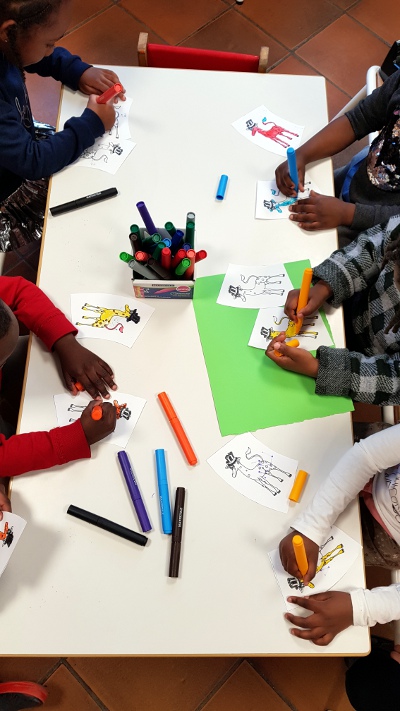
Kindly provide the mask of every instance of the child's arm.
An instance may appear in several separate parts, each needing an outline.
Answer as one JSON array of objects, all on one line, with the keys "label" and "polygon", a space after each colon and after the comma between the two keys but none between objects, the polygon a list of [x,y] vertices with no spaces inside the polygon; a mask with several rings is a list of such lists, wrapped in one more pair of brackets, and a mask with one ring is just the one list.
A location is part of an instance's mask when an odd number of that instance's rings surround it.
[{"label": "child's arm", "polygon": [[37,432],[16,435],[7,439],[0,433],[0,477],[16,476],[28,472],[48,468],[91,456],[90,446],[108,435],[115,429],[116,419],[116,411],[111,403],[102,403],[103,417],[96,421],[91,418],[91,411],[98,401],[92,401],[83,412],[81,418],[72,424],[45,432]]}]

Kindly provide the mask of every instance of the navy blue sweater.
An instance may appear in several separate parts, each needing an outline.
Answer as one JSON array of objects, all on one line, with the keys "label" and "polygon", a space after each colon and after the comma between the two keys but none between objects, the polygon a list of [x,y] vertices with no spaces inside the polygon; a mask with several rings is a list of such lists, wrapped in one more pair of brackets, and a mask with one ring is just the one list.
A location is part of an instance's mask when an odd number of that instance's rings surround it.
[{"label": "navy blue sweater", "polygon": [[[104,133],[104,125],[100,118],[90,109],[85,109],[80,117],[73,117],[66,122],[63,129],[47,139],[39,141],[35,140],[34,128],[27,90],[19,69],[9,62],[0,51],[0,201],[2,201],[18,188],[25,178],[32,180],[50,176],[75,160]],[[62,48],[56,48],[52,54],[35,64],[25,68],[27,72],[35,73],[41,76],[50,76],[74,90],[78,89],[79,80],[83,72],[91,66]]]}]

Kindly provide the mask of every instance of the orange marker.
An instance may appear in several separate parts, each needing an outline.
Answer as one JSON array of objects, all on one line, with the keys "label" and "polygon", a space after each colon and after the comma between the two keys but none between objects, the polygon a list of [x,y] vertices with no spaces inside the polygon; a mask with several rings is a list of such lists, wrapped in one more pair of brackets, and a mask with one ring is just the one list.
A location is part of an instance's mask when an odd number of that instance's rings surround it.
[{"label": "orange marker", "polygon": [[110,100],[123,91],[122,84],[116,83],[102,94],[95,99],[98,104],[105,104]]},{"label": "orange marker", "polygon": [[[285,345],[292,347],[297,347],[300,345],[298,339],[291,339],[291,340],[286,342]],[[275,351],[275,355],[279,357],[283,356],[281,355],[283,354],[279,351]]]},{"label": "orange marker", "polygon": [[307,472],[303,470],[299,470],[288,498],[294,502],[298,502],[308,476]]},{"label": "orange marker", "polygon": [[297,564],[301,574],[304,578],[308,570],[308,562],[305,549],[304,543],[302,537],[299,535],[294,535],[292,539],[293,548]]},{"label": "orange marker", "polygon": [[78,381],[74,383],[77,390],[81,392],[83,392],[85,389],[83,385]]},{"label": "orange marker", "polygon": [[186,434],[168,397],[166,393],[163,392],[158,394],[158,398],[171,425],[188,462],[192,466],[198,462],[197,458],[193,450]]},{"label": "orange marker", "polygon": [[[308,301],[310,288],[313,274],[313,270],[310,268],[306,268],[304,271],[303,277],[298,300],[297,309],[296,308],[297,313],[307,305]],[[294,335],[298,334],[302,326],[303,320],[298,318],[298,320],[294,328]]]},{"label": "orange marker", "polygon": [[91,416],[93,420],[98,421],[102,419],[103,413],[102,406],[100,405],[95,405],[92,410],[91,412]]}]

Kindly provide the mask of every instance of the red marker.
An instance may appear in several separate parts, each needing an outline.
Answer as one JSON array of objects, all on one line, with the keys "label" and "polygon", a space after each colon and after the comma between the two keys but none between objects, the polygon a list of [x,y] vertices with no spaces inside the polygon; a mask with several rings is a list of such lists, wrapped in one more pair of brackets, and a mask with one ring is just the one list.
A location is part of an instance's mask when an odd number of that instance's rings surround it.
[{"label": "red marker", "polygon": [[179,249],[176,253],[172,260],[172,269],[176,269],[175,268],[182,260],[182,259],[186,257],[186,251],[183,249]]},{"label": "red marker", "polygon": [[91,416],[93,420],[98,421],[102,419],[103,413],[102,406],[100,405],[95,405],[92,410],[91,412]]},{"label": "red marker", "polygon": [[122,84],[116,83],[101,95],[97,97],[96,102],[99,104],[105,104],[123,91]]},{"label": "red marker", "polygon": [[184,277],[187,278],[192,278],[194,273],[194,269],[196,253],[193,249],[191,249],[186,251],[186,257],[190,259],[191,264],[185,272]]},{"label": "red marker", "polygon": [[169,270],[171,269],[171,252],[170,248],[166,247],[164,247],[161,251],[161,266],[166,269]]},{"label": "red marker", "polygon": [[206,258],[207,256],[207,251],[205,250],[200,250],[196,253],[195,260],[196,264],[197,262],[202,260]]},{"label": "red marker", "polygon": [[136,251],[134,256],[136,261],[140,262],[145,263],[147,262],[150,256],[149,254],[143,251]]}]

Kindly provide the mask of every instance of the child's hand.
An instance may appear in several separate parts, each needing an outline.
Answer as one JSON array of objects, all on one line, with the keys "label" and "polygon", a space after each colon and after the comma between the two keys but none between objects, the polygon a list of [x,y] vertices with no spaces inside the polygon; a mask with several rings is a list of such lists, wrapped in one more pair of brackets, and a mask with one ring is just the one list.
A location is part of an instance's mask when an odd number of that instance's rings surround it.
[{"label": "child's hand", "polygon": [[12,510],[11,506],[11,502],[7,495],[6,494],[6,490],[4,484],[0,484],[0,522],[3,518],[3,511],[11,512]]},{"label": "child's hand", "polygon": [[396,661],[396,662],[400,663],[400,645],[396,645],[395,644],[394,649],[390,654],[390,657]]},{"label": "child's hand", "polygon": [[[309,352],[301,348],[288,346],[284,343],[286,336],[285,332],[281,332],[278,336],[271,341],[264,354],[285,370],[287,370],[312,377],[317,378],[319,366],[319,361]],[[276,355],[277,351],[282,354],[280,356]]]},{"label": "child's hand", "polygon": [[[312,540],[297,531],[293,530],[285,537],[281,541],[279,547],[279,551],[282,564],[285,570],[293,576],[303,581],[306,586],[315,576],[318,558],[319,546]],[[300,535],[303,540],[309,566],[307,572],[303,577],[297,565],[293,547],[292,540],[294,535]]]},{"label": "child's hand", "polygon": [[345,225],[350,226],[353,220],[355,209],[355,204],[345,202],[337,198],[318,194],[311,190],[309,198],[299,200],[297,203],[289,206],[290,215],[290,219],[294,221],[303,229],[309,231],[334,228],[340,225]]},{"label": "child's hand", "polygon": [[89,446],[105,438],[115,430],[116,422],[116,408],[110,403],[103,403],[101,404],[103,415],[100,420],[94,420],[91,416],[91,412],[94,406],[99,406],[99,401],[91,401],[82,413],[81,420],[82,427]]},{"label": "child's hand", "polygon": [[113,126],[115,122],[115,110],[112,103],[98,104],[96,100],[96,95],[92,94],[89,98],[87,108],[91,109],[100,118],[103,123],[105,131],[110,130]]},{"label": "child's hand", "polygon": [[314,313],[324,304],[327,299],[331,297],[333,293],[331,287],[325,281],[321,280],[316,283],[316,285],[310,288],[308,304],[297,314],[297,307],[300,291],[299,289],[291,290],[288,294],[284,309],[285,314],[289,317],[289,319],[297,323],[298,317],[299,316],[303,318]]},{"label": "child's hand", "polygon": [[[288,164],[287,160],[277,167],[275,173],[275,177],[278,189],[286,196],[291,197],[297,197],[297,194],[295,190],[293,181],[290,177]],[[300,192],[304,192],[304,185],[305,165],[300,156],[299,153],[296,153],[296,159],[299,184],[298,188]]]},{"label": "child's hand", "polygon": [[108,364],[91,351],[80,344],[71,333],[57,340],[54,346],[54,350],[58,355],[67,389],[75,396],[78,392],[74,382],[80,382],[93,399],[101,397],[107,399],[111,398],[108,389],[116,390],[117,386],[113,379],[114,375],[112,370]]},{"label": "child's hand", "polygon": [[[100,95],[115,84],[117,83],[121,83],[117,75],[113,71],[105,69],[91,67],[81,74],[78,86],[81,92],[88,95],[93,94]],[[116,96],[113,103],[115,103],[120,100],[126,101],[125,92],[123,88],[123,92]]]},{"label": "child's hand", "polygon": [[328,591],[328,592],[305,597],[291,597],[287,598],[290,603],[294,603],[307,610],[313,611],[311,615],[305,618],[288,613],[284,615],[285,619],[301,628],[291,628],[290,633],[297,637],[310,640],[316,645],[324,646],[330,643],[337,634],[353,624],[353,611],[350,593]]}]

